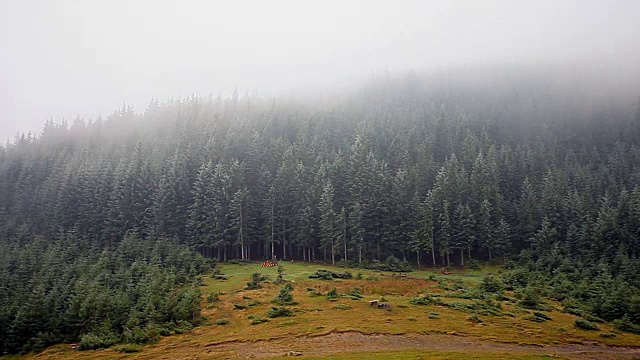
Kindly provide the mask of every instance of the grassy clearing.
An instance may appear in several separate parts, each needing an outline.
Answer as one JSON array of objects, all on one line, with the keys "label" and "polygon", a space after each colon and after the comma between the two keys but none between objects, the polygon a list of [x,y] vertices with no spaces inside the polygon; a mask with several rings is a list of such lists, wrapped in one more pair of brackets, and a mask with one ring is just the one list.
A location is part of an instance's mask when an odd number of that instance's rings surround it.
[{"label": "grassy clearing", "polygon": [[[471,287],[480,283],[486,274],[498,274],[500,269],[491,267],[481,270],[459,271],[447,276],[428,270],[415,271],[404,277],[376,271],[351,269],[353,279],[315,280],[307,277],[320,268],[342,273],[346,270],[324,265],[298,262],[284,262],[284,280],[293,285],[293,305],[284,305],[294,316],[269,318],[268,311],[275,306],[272,302],[284,285],[272,284],[277,277],[277,267],[261,268],[259,264],[223,264],[219,267],[226,281],[203,275],[203,315],[208,319],[206,324],[184,334],[162,338],[158,344],[146,346],[136,353],[126,354],[127,358],[183,357],[209,351],[219,344],[237,343],[281,339],[303,336],[317,336],[333,332],[355,331],[367,334],[435,333],[467,336],[504,343],[552,345],[590,341],[611,345],[640,345],[640,335],[618,332],[608,323],[598,324],[600,331],[588,331],[575,327],[577,316],[557,311],[548,312],[549,321],[537,322],[526,319],[534,316],[534,310],[519,309],[513,301],[485,301],[466,297],[458,291],[441,289],[461,284]],[[396,352],[347,354],[327,357],[302,357],[317,359],[413,358],[426,355],[430,359],[485,359],[538,359],[542,357],[513,354],[470,355],[463,353],[426,353],[422,351],[402,351]],[[121,358],[125,355],[112,349],[80,352],[70,350],[62,345],[45,350],[38,358],[90,358],[105,357]],[[246,284],[257,271],[267,278],[260,289],[245,290]],[[426,305],[414,305],[409,300],[426,295],[438,299],[438,303]],[[379,300],[390,305],[389,309],[370,306],[369,300]],[[335,287],[338,298],[330,299],[325,295]],[[230,354],[220,353],[206,356],[224,358]],[[216,301],[207,301],[211,294],[215,294]],[[560,308],[559,304],[548,301],[550,305]],[[614,333],[615,337],[600,335]],[[496,308],[498,315],[490,315]],[[513,294],[507,293],[507,298],[513,298]],[[363,275],[357,280],[358,271]],[[482,312],[487,307],[492,311]]]}]

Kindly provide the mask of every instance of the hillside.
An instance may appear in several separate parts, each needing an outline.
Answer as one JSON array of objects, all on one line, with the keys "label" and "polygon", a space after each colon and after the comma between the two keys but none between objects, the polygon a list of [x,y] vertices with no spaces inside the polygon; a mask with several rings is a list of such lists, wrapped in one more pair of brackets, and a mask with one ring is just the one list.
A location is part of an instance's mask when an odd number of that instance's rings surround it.
[{"label": "hillside", "polygon": [[[51,348],[33,358],[138,358],[142,359],[183,358],[279,358],[290,352],[300,353],[304,359],[390,358],[495,359],[541,359],[553,355],[559,358],[633,359],[640,355],[640,335],[619,332],[609,324],[597,323],[598,330],[585,330],[574,325],[579,316],[570,314],[556,301],[544,299],[534,306],[527,306],[521,297],[510,290],[504,290],[503,279],[508,278],[509,272],[499,267],[462,271],[444,275],[430,271],[418,271],[405,274],[350,269],[354,278],[327,280],[308,278],[320,268],[342,274],[346,269],[311,263],[281,262],[282,283],[278,284],[278,269],[262,268],[256,263],[219,266],[216,277],[204,276],[202,290],[205,299],[202,313],[207,319],[205,324],[189,332],[164,338],[158,344],[141,347],[131,345],[96,351],[77,351],[63,345]],[[247,283],[256,271],[268,278],[257,289],[247,289]],[[274,303],[282,289],[290,284],[293,288],[288,304]],[[274,307],[282,307],[292,310],[288,316],[269,318],[269,311]],[[369,301],[382,299],[390,308],[371,307]],[[486,290],[488,276],[499,284],[499,288]],[[440,303],[421,304],[415,299],[438,298]],[[337,294],[333,299],[329,294],[335,287]]]},{"label": "hillside", "polygon": [[[45,123],[41,135],[25,134],[0,149],[0,352],[7,355],[41,351],[54,344],[77,343],[87,349],[150,344],[149,352],[176,341],[197,344],[250,340],[292,334],[320,334],[333,330],[388,334],[445,331],[519,343],[569,343],[586,339],[604,344],[637,345],[640,322],[640,105],[628,82],[604,81],[594,74],[558,68],[503,68],[378,75],[346,92],[314,97],[266,97],[235,92],[230,97],[194,96],[151,102],[142,113],[125,104],[106,118]],[[433,280],[400,279],[348,280],[336,287],[340,294],[352,287],[362,287],[367,300],[382,294],[393,302],[390,322],[383,314],[371,320],[365,301],[329,303],[321,296],[308,299],[306,286],[325,294],[330,289],[303,276],[308,269],[296,262],[321,263],[371,275],[370,271],[405,273],[429,279],[424,269],[447,269],[465,275],[480,264],[504,277],[491,296],[464,292],[465,282],[477,282],[485,278],[469,276],[450,284],[457,275]],[[229,311],[238,293],[262,302],[256,312],[263,313],[278,289],[270,285],[261,292],[238,292],[256,266],[232,267],[230,261],[265,261],[295,261],[284,268],[295,282],[293,296],[307,311],[320,306],[324,311],[296,314],[294,323],[278,327],[283,319],[252,327],[245,318],[253,311]],[[549,320],[519,311],[518,302],[534,308],[540,298],[553,308]],[[220,284],[204,275],[205,288],[197,280],[217,264],[232,277]],[[227,292],[215,309],[200,310],[201,301],[215,291]],[[595,322],[602,331],[584,332],[573,329],[578,314],[587,325]],[[410,298],[444,291],[458,295],[421,297],[426,308],[409,303]],[[432,322],[424,314],[435,306],[441,319]],[[230,316],[229,326],[213,327],[213,322]],[[344,303],[353,309],[339,311],[332,306]],[[93,352],[73,354],[93,357]]]}]

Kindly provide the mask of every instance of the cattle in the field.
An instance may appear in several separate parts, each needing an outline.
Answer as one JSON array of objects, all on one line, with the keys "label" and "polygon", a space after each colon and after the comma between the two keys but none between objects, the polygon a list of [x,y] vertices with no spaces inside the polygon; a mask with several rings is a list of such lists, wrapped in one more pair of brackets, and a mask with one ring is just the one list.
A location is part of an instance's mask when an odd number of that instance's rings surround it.
[{"label": "cattle in the field", "polygon": [[261,267],[275,267],[279,265],[277,263],[270,260],[265,260],[261,265]]}]

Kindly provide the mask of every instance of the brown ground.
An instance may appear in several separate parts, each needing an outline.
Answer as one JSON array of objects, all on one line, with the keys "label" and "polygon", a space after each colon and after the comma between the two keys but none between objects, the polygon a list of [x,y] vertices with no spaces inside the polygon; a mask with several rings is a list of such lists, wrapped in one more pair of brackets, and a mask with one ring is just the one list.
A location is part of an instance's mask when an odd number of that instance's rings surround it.
[{"label": "brown ground", "polygon": [[453,335],[429,334],[410,334],[398,335],[376,334],[366,334],[351,331],[312,337],[307,336],[258,342],[238,342],[206,345],[204,353],[200,358],[217,357],[227,357],[233,354],[236,358],[263,358],[283,355],[290,351],[300,352],[305,355],[330,355],[346,352],[364,352],[386,350],[426,349],[440,351],[461,351],[475,354],[500,352],[504,353],[549,355],[572,359],[640,359],[640,347],[614,347],[597,344],[574,344],[539,346],[531,346],[500,343]]}]

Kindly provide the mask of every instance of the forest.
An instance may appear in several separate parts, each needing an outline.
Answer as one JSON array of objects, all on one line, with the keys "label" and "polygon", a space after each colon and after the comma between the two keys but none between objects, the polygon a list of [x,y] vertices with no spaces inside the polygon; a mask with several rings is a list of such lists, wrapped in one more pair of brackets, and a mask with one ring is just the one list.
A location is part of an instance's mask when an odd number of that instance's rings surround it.
[{"label": "forest", "polygon": [[0,148],[0,353],[8,354],[40,349],[57,342],[81,341],[89,348],[120,342],[145,343],[160,335],[198,325],[200,304],[197,276],[215,266],[215,261],[276,259],[325,262],[346,267],[376,268],[388,263],[408,267],[465,267],[481,261],[500,264],[512,271],[513,278],[545,296],[572,303],[626,331],[640,332],[640,95],[585,72],[571,72],[564,68],[526,69],[512,67],[396,74],[382,73],[346,91],[320,96],[264,96],[252,92],[153,100],[141,113],[125,104],[105,118],[45,122],[41,134],[24,133]]}]

